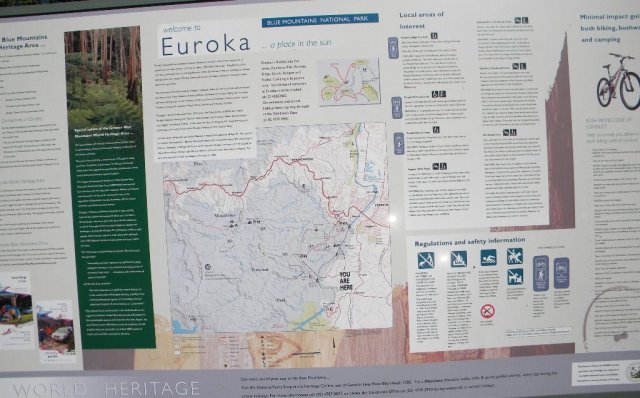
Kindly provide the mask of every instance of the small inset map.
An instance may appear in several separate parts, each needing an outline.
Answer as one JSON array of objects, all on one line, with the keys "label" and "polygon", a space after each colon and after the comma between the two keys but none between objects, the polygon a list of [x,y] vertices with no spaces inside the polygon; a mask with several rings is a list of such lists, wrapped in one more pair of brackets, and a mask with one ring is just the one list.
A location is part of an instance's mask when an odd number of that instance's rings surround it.
[{"label": "small inset map", "polygon": [[377,58],[341,59],[321,60],[318,67],[321,91],[321,97],[320,106],[352,105],[371,104],[377,104],[381,103],[380,96],[379,66]]}]

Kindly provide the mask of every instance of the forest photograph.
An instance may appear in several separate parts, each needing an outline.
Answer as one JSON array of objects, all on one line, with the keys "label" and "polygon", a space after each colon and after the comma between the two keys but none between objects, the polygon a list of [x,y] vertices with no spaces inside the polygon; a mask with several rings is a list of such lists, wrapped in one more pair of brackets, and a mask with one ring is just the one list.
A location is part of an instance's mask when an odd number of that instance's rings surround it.
[{"label": "forest photograph", "polygon": [[131,126],[134,132],[142,133],[142,104],[139,27],[116,28],[69,32],[65,32],[65,51],[68,119],[70,131],[79,128],[100,127],[110,125]]}]

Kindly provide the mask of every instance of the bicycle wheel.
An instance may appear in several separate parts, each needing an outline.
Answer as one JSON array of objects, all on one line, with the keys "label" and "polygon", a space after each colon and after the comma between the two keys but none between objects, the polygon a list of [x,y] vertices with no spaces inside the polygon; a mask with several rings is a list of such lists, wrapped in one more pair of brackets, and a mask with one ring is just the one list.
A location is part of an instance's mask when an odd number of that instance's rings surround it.
[{"label": "bicycle wheel", "polygon": [[611,91],[611,87],[607,78],[601,78],[597,85],[597,95],[598,101],[602,107],[607,107],[611,101],[612,95]]},{"label": "bicycle wheel", "polygon": [[627,72],[625,76],[621,79],[620,86],[621,99],[625,107],[630,110],[634,110],[640,107],[640,79],[636,73],[632,72]]}]

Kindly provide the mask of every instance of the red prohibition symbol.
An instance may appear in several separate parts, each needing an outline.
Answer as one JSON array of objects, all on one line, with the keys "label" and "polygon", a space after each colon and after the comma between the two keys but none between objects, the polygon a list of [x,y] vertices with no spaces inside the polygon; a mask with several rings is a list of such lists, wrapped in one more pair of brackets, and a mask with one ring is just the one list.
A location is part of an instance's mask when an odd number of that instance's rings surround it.
[{"label": "red prohibition symbol", "polygon": [[480,312],[482,317],[486,319],[488,319],[492,318],[495,314],[495,307],[490,304],[486,304],[481,307],[481,308]]}]

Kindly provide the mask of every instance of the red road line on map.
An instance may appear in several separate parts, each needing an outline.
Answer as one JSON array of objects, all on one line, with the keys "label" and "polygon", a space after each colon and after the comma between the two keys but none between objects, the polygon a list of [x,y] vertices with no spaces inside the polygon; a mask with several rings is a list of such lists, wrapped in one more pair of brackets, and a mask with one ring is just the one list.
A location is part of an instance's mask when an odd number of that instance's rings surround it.
[{"label": "red road line on map", "polygon": [[[339,70],[335,65],[331,65],[332,68],[335,69],[337,73],[341,80],[341,82],[345,81],[345,78],[343,78]],[[355,65],[355,63],[351,63],[346,73],[346,77],[348,77],[351,70]]]},{"label": "red road line on map", "polygon": [[251,182],[261,180],[268,176],[273,170],[276,163],[280,161],[288,166],[292,166],[296,164],[306,169],[311,175],[314,180],[320,182],[321,192],[322,196],[327,200],[327,210],[334,218],[338,219],[338,216],[352,217],[351,209],[354,209],[371,222],[383,228],[388,228],[388,225],[383,225],[375,221],[365,214],[363,210],[355,206],[350,206],[347,212],[337,212],[331,209],[331,200],[325,192],[324,179],[317,176],[316,172],[310,168],[307,164],[303,163],[298,160],[288,162],[281,157],[278,157],[272,161],[267,170],[261,175],[257,177],[250,177],[245,186],[242,192],[237,193],[229,192],[221,184],[211,183],[202,183],[198,188],[188,188],[187,190],[180,192],[177,189],[173,180],[166,180],[164,181],[172,184],[177,196],[178,196],[188,193],[200,191],[209,187],[216,187],[220,189],[230,197],[243,197],[247,191]]}]

